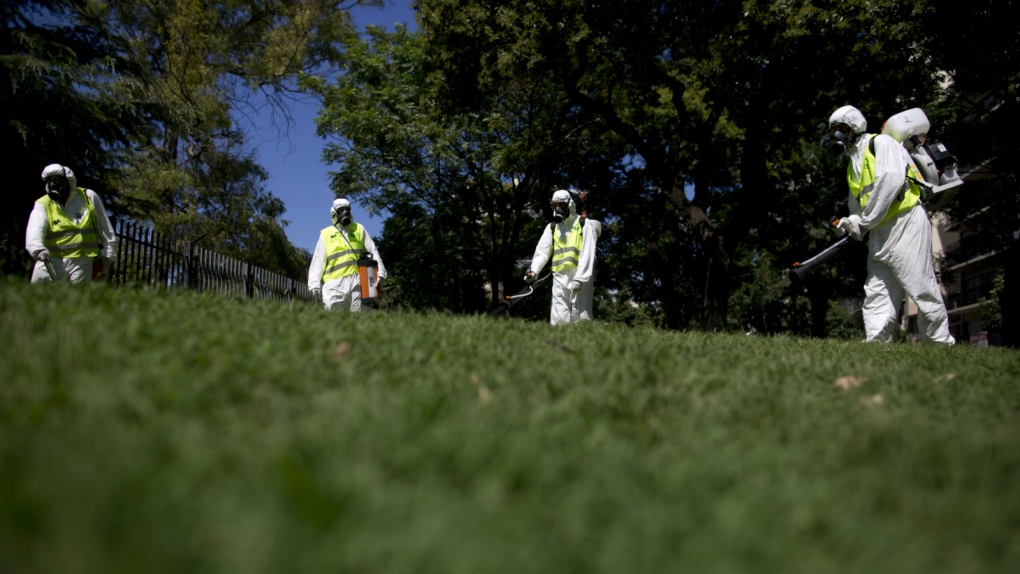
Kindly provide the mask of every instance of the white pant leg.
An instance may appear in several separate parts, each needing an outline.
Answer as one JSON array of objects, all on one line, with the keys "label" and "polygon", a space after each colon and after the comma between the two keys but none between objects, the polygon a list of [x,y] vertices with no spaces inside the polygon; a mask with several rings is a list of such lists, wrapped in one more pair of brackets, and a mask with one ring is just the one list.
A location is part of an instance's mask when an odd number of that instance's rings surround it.
[{"label": "white pant leg", "polygon": [[867,341],[892,342],[893,334],[898,327],[897,323],[899,307],[903,299],[903,289],[888,266],[869,257],[867,264],[868,276],[865,286],[865,297],[862,311]]},{"label": "white pant leg", "polygon": [[955,344],[956,340],[950,332],[950,319],[949,314],[946,310],[946,304],[942,302],[942,295],[938,288],[938,283],[935,279],[935,272],[931,265],[931,259],[929,255],[926,265],[927,269],[922,273],[906,275],[903,281],[907,294],[917,305],[917,330],[922,342],[943,343],[951,345]]},{"label": "white pant leg", "polygon": [[905,292],[918,306],[918,330],[921,341],[953,344],[956,340],[950,335],[948,316],[937,281],[932,260],[931,243],[931,223],[922,209],[916,209],[908,214],[909,220],[905,222],[904,233],[890,249],[889,259],[891,268]]},{"label": "white pant leg", "polygon": [[575,320],[580,321],[585,321],[592,320],[593,316],[593,306],[594,276],[592,279],[582,284],[582,288],[576,292],[574,307]]},{"label": "white pant leg", "polygon": [[918,329],[921,341],[928,341],[938,343],[955,344],[955,338],[950,334],[949,327],[948,314],[941,296],[936,280],[932,277],[928,286],[910,284],[906,290],[918,307]]},{"label": "white pant leg", "polygon": [[[31,283],[36,284],[53,282],[53,280],[43,262],[37,261],[34,267],[31,279]],[[58,272],[58,279],[60,274]]]},{"label": "white pant leg", "polygon": [[550,323],[554,325],[567,324],[571,322],[571,318],[573,306],[572,301],[572,293],[567,287],[571,279],[565,274],[556,274],[553,276],[552,299],[550,317]]},{"label": "white pant leg", "polygon": [[[94,258],[89,257],[66,258],[55,258],[51,259],[52,266],[57,275],[57,280],[68,280],[73,284],[91,283]],[[43,283],[53,281],[43,261],[36,261],[32,274],[31,283]]]},{"label": "white pant leg", "polygon": [[356,312],[360,310],[361,304],[359,276],[355,274],[342,277],[325,283],[322,289],[322,299],[325,309],[347,312]]},{"label": "white pant leg", "polygon": [[552,299],[550,321],[551,325],[567,324],[579,321],[592,319],[593,291],[594,284],[593,280],[581,284],[582,288],[576,292],[567,288],[572,280],[572,273],[563,273],[553,276]]}]

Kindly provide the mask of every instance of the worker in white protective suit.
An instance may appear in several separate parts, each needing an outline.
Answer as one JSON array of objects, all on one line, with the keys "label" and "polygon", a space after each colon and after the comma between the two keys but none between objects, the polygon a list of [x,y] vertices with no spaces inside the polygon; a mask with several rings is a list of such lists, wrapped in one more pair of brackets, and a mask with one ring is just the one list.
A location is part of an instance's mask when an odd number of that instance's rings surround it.
[{"label": "worker in white protective suit", "polygon": [[97,275],[108,273],[117,256],[117,237],[101,199],[93,190],[77,187],[77,181],[72,169],[58,164],[50,164],[41,172],[46,194],[36,201],[28,221],[25,248],[35,261],[31,282],[37,283],[68,279],[73,284],[92,282],[94,269]]},{"label": "worker in white protective suit", "polygon": [[314,297],[322,302],[327,311],[335,309],[347,312],[359,312],[362,306],[358,259],[367,253],[378,263],[377,287],[387,277],[385,267],[372,239],[363,226],[353,221],[350,204],[347,199],[339,198],[332,203],[330,214],[333,224],[320,232],[309,269],[308,286]]},{"label": "worker in white protective suit", "polygon": [[913,180],[923,180],[907,151],[893,137],[866,133],[867,123],[862,113],[851,105],[836,110],[829,118],[830,138],[837,150],[844,148],[849,152],[850,162],[847,170],[850,215],[836,223],[836,232],[860,241],[865,233],[869,234],[869,252],[863,314],[867,341],[890,342],[898,327],[898,311],[906,295],[913,299],[919,309],[918,326],[921,340],[949,344],[956,343],[949,331],[947,313],[935,275],[932,254],[932,227],[925,208],[920,202],[920,188]]},{"label": "worker in white protective suit", "polygon": [[597,221],[581,217],[577,214],[575,204],[568,190],[557,190],[551,198],[554,221],[546,227],[535,251],[530,269],[525,277],[525,282],[534,282],[547,262],[551,262],[553,280],[550,324],[556,325],[592,319],[595,269],[596,242],[601,233],[601,224]]}]

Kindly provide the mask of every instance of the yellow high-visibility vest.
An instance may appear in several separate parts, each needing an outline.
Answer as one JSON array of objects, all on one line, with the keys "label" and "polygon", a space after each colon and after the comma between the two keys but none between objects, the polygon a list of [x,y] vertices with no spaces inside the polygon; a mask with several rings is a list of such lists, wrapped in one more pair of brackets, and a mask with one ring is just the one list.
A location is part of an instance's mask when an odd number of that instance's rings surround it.
[{"label": "yellow high-visibility vest", "polygon": [[551,265],[551,269],[554,273],[563,270],[577,268],[583,240],[582,231],[579,217],[575,217],[570,232],[567,234],[565,239],[561,240],[561,236],[556,229],[556,224],[550,224],[551,231],[553,235],[553,249]]},{"label": "yellow high-visibility vest", "polygon": [[[874,154],[874,134],[865,150],[861,172],[861,177],[859,181],[854,181],[853,164],[848,165],[847,178],[850,190],[853,195],[858,201],[862,209],[867,205],[876,180],[875,171],[876,158]],[[910,160],[906,172],[906,180],[896,202],[891,205],[882,223],[889,221],[900,213],[908,210],[920,201],[920,188],[914,180],[923,180],[914,163]]]},{"label": "yellow high-visibility vest", "polygon": [[324,242],[326,259],[326,263],[323,270],[322,281],[326,282],[350,275],[356,275],[358,271],[357,261],[365,251],[364,230],[360,224],[353,223],[348,226],[348,236],[346,240],[339,230],[332,226],[325,228],[320,232]]},{"label": "yellow high-visibility vest", "polygon": [[97,228],[97,217],[84,189],[79,187],[76,192],[81,195],[85,206],[85,214],[77,224],[67,215],[62,206],[47,195],[40,198],[36,202],[44,207],[47,213],[48,227],[43,243],[52,258],[98,257],[100,253],[99,235]]}]

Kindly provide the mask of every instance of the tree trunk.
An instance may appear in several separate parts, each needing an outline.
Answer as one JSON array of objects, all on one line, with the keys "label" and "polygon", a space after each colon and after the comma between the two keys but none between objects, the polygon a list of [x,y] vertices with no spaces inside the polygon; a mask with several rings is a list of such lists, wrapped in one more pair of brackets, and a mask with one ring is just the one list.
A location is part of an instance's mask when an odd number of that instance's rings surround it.
[{"label": "tree trunk", "polygon": [[702,208],[691,203],[686,197],[682,181],[675,181],[667,197],[679,210],[692,229],[697,233],[706,252],[707,262],[707,269],[702,301],[703,307],[701,325],[703,330],[715,331],[724,329],[726,324],[730,289],[730,259],[726,249],[724,236],[710,221],[707,214]]}]

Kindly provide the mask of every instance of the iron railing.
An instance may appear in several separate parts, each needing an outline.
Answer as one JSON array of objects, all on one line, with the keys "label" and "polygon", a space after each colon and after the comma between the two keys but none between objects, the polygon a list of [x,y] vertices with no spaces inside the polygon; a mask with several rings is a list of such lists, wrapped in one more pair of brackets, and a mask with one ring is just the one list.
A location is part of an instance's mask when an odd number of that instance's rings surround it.
[{"label": "iron railing", "polygon": [[106,281],[114,285],[143,284],[158,288],[175,288],[214,292],[227,295],[287,301],[296,300],[313,301],[312,296],[305,283],[220,254],[189,242],[171,239],[142,224],[121,220],[114,225],[118,241],[118,257]]}]

